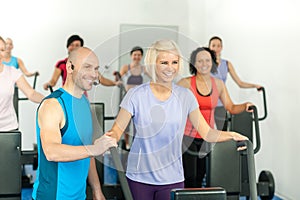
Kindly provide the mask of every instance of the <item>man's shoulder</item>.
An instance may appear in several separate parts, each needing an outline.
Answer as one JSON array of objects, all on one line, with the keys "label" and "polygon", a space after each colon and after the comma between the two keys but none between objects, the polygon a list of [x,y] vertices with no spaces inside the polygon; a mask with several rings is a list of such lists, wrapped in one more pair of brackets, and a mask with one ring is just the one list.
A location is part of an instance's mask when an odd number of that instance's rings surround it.
[{"label": "man's shoulder", "polygon": [[56,98],[48,98],[43,100],[38,108],[38,114],[39,116],[42,115],[44,116],[44,114],[49,115],[47,114],[55,115],[56,111],[60,109],[61,109],[61,108],[60,104]]},{"label": "man's shoulder", "polygon": [[54,98],[58,98],[62,96],[63,92],[63,91],[59,89],[57,90],[56,90],[50,94],[46,97],[45,98],[45,99]]},{"label": "man's shoulder", "polygon": [[60,90],[56,90],[46,97],[45,97],[40,105],[41,108],[41,106],[46,107],[44,106],[51,108],[49,107],[54,108],[57,106],[59,106],[60,102],[59,104],[58,97],[59,99],[62,95],[63,93],[64,92]]}]

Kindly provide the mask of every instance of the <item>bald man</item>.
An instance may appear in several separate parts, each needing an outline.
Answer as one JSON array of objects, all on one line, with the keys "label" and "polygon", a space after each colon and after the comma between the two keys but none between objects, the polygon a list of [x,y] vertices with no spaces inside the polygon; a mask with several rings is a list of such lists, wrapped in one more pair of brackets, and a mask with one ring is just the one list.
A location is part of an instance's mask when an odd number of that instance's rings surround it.
[{"label": "bald man", "polygon": [[93,84],[98,78],[98,74],[99,62],[97,56],[89,48],[81,47],[70,53],[69,57],[66,64],[67,76],[66,81],[63,87],[55,91],[44,100],[39,107],[37,113],[37,133],[38,153],[39,167],[38,165],[37,175],[32,196],[36,200],[50,200],[54,199],[73,200],[82,200],[86,199],[86,181],[87,179],[93,191],[94,199],[105,199],[101,190],[99,179],[96,169],[94,157],[102,154],[110,147],[117,146],[115,139],[106,134],[99,138],[92,145],[92,135],[93,131],[91,111],[89,102],[84,93],[92,88]]}]

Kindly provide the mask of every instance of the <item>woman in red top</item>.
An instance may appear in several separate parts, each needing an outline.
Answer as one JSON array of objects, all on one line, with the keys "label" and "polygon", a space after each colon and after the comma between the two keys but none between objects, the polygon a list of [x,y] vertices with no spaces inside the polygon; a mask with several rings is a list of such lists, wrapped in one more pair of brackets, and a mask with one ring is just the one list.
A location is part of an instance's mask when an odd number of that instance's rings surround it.
[{"label": "woman in red top", "polygon": [[[249,109],[247,108],[253,104],[248,102],[241,104],[233,104],[233,103],[222,80],[212,77],[211,74],[216,72],[217,66],[215,53],[208,48],[202,47],[203,48],[198,48],[192,52],[190,60],[190,71],[193,76],[185,78],[179,81],[178,84],[184,87],[191,89],[198,102],[200,111],[207,122],[214,129],[214,110],[217,105],[219,97],[225,108],[232,114],[237,114]],[[206,165],[205,158],[210,149],[209,144],[203,140],[192,125],[188,119],[183,140],[184,147],[183,148],[183,163],[185,179],[185,187],[201,187],[202,181],[206,171],[205,167]],[[199,156],[191,155],[188,151],[199,152],[200,150]]]}]

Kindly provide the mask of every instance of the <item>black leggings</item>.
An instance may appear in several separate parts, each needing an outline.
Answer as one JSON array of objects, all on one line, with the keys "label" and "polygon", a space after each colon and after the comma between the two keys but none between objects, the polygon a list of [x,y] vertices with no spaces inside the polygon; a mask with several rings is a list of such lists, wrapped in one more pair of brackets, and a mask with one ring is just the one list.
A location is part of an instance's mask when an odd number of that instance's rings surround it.
[{"label": "black leggings", "polygon": [[[184,136],[183,141],[183,164],[185,180],[185,187],[188,188],[193,188],[197,187],[198,188],[202,186],[202,182],[204,177],[206,173],[207,154],[210,150],[210,145],[202,139],[193,138],[188,136]],[[191,155],[190,151],[195,153],[198,152],[201,152],[196,155]],[[200,154],[204,156],[200,158],[199,156]]]}]

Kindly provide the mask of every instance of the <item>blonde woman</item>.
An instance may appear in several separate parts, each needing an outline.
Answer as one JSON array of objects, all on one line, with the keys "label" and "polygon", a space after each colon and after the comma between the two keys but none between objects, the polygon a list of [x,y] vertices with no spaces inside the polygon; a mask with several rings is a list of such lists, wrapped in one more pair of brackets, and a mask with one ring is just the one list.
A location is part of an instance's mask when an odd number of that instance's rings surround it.
[{"label": "blonde woman", "polygon": [[170,199],[170,190],[174,188],[184,188],[184,176],[182,162],[182,156],[181,145],[187,118],[189,118],[192,123],[204,139],[210,142],[217,142],[231,140],[247,140],[247,138],[235,132],[224,132],[211,129],[199,111],[199,106],[193,94],[189,89],[176,85],[173,81],[183,66],[183,60],[179,49],[176,43],[170,40],[161,40],[154,43],[148,50],[145,57],[145,64],[147,72],[151,75],[152,80],[129,90],[125,96],[120,106],[121,108],[114,124],[109,134],[119,140],[131,117],[136,128],[135,138],[131,147],[129,154],[126,175],[134,199],[142,199],[147,200]]}]

